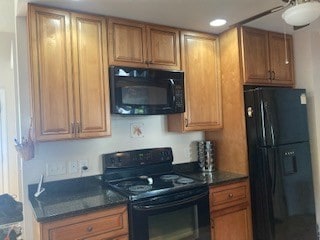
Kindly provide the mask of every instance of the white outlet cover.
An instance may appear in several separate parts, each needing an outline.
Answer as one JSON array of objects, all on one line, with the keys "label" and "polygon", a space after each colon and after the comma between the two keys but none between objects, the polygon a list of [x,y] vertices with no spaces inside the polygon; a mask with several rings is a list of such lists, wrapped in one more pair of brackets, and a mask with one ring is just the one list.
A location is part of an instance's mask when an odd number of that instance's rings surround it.
[{"label": "white outlet cover", "polygon": [[131,138],[140,138],[144,137],[144,124],[139,122],[140,123],[131,123],[130,126],[130,134]]},{"label": "white outlet cover", "polygon": [[68,162],[68,172],[71,173],[77,173],[78,171],[78,164],[77,160],[72,160]]}]

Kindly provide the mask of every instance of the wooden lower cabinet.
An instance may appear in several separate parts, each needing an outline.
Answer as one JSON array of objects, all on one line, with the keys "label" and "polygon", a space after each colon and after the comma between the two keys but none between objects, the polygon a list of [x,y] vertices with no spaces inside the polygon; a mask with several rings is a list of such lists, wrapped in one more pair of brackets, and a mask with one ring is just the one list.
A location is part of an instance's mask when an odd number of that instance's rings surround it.
[{"label": "wooden lower cabinet", "polygon": [[251,212],[250,201],[249,188],[249,184],[247,180],[238,182],[210,188],[210,206],[211,216],[212,240],[252,240],[252,231]]},{"label": "wooden lower cabinet", "polygon": [[91,213],[44,223],[35,223],[36,240],[128,240],[128,218],[126,205],[112,208]]}]

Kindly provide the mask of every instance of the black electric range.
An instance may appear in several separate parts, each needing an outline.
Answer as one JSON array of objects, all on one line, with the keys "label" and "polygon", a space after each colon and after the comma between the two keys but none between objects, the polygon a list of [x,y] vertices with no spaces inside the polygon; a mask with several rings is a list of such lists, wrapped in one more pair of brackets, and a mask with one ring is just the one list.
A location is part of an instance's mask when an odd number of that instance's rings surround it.
[{"label": "black electric range", "polygon": [[170,239],[181,240],[206,240],[211,239],[210,230],[209,193],[206,182],[190,178],[179,174],[173,171],[173,156],[171,148],[155,148],[151,149],[144,149],[106,154],[102,155],[104,171],[103,175],[105,184],[125,196],[129,199],[128,206],[129,234],[130,240]]},{"label": "black electric range", "polygon": [[204,186],[206,186],[206,183],[189,177],[183,176],[173,171],[173,156],[171,148],[153,148],[151,149],[144,149],[129,151],[112,153],[103,155],[104,179],[105,183],[117,191],[126,196],[132,201],[177,192]]}]

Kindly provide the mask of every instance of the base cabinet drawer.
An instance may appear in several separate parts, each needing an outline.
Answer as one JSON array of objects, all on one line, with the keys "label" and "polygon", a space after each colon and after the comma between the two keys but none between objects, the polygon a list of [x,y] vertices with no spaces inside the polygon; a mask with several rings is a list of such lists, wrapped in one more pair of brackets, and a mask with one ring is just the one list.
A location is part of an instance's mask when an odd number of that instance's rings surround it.
[{"label": "base cabinet drawer", "polygon": [[46,223],[39,223],[35,225],[38,229],[39,240],[112,240],[123,240],[128,239],[128,219],[127,210],[126,206],[121,206],[91,213],[63,219],[50,222]]},{"label": "base cabinet drawer", "polygon": [[129,240],[129,236],[127,235],[120,236],[116,237],[107,238],[102,235],[100,235],[96,236],[87,238],[84,239],[87,240]]},{"label": "base cabinet drawer", "polygon": [[251,211],[249,191],[249,185],[248,180],[246,180],[219,186],[215,186],[210,188],[210,205],[211,227],[212,231],[211,235],[212,240],[252,240],[252,232]]}]

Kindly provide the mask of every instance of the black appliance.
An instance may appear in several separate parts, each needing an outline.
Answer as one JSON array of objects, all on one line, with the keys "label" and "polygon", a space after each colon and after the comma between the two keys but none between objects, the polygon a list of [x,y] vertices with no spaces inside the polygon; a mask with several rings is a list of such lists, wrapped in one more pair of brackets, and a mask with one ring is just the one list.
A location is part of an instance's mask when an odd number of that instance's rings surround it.
[{"label": "black appliance", "polygon": [[179,240],[210,240],[210,222],[209,199],[208,187],[206,183],[173,172],[173,157],[171,148],[154,148],[112,153],[103,155],[104,180],[106,184],[125,196],[129,198],[128,209],[130,236],[130,240],[150,240],[154,239]]},{"label": "black appliance", "polygon": [[184,73],[180,71],[171,71],[165,70],[147,69],[127,67],[111,66],[109,69],[110,82],[111,112],[116,114],[133,115],[147,115],[166,114],[183,113],[185,110],[184,83]]},{"label": "black appliance", "polygon": [[289,239],[310,240],[317,240],[316,228],[314,198],[308,130],[306,102],[306,94],[304,89],[274,88],[261,87],[248,90],[245,90],[245,105],[250,177],[254,240],[285,240]]}]

